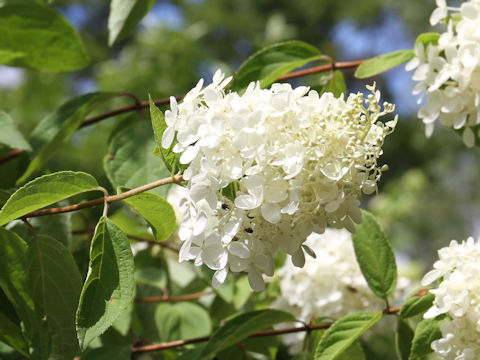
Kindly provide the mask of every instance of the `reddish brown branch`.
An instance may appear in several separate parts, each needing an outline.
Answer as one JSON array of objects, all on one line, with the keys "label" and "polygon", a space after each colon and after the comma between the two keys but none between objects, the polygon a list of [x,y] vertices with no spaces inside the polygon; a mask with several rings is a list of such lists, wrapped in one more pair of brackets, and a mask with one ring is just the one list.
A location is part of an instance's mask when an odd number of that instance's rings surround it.
[{"label": "reddish brown branch", "polygon": [[[180,182],[183,179],[181,175],[177,175],[159,180],[153,182],[130,190],[119,194],[108,196],[106,200],[109,204],[113,202],[119,201],[163,185]],[[82,209],[97,206],[105,203],[105,197],[100,198],[81,203],[63,207],[44,209],[31,212],[23,216],[22,219],[47,215],[61,213],[76,211]]]},{"label": "reddish brown branch", "polygon": [[164,302],[173,302],[188,301],[195,300],[209,293],[206,291],[203,291],[199,292],[185,295],[175,296],[170,296],[166,295],[160,296],[153,296],[141,298],[136,298],[134,302],[141,303]]},{"label": "reddish brown branch", "polygon": [[[168,349],[196,343],[204,342],[209,340],[211,336],[202,337],[185,340],[179,340],[168,342],[143,346],[132,347],[131,350],[132,353],[138,353],[155,351]],[[306,324],[306,325],[299,327],[294,327],[283,329],[266,330],[257,332],[250,335],[249,337],[258,337],[280,335],[289,333],[304,332],[309,332],[317,330],[329,328],[334,323],[324,323],[326,324],[310,325]],[[398,312],[400,308],[390,308],[383,312],[389,314],[394,314]]]},{"label": "reddish brown branch", "polygon": [[368,59],[361,59],[363,60],[358,60],[346,62],[341,62],[331,63],[314,67],[308,69],[296,71],[289,73],[278,78],[277,80],[281,81],[303,76],[310,75],[330,70],[335,69],[344,69],[357,67]]},{"label": "reddish brown branch", "polygon": [[[310,75],[334,69],[344,69],[357,67],[367,59],[361,59],[363,60],[358,60],[346,62],[334,62],[304,70],[294,71],[288,74],[282,76],[277,79],[279,81]],[[80,128],[96,123],[103,120],[120,114],[145,108],[149,106],[149,101],[144,101],[140,102],[135,98],[135,104],[125,106],[112,110],[91,118],[84,120],[80,126]],[[0,158],[0,164],[20,155],[24,150],[20,149],[16,149]],[[169,104],[169,98],[154,100],[155,105],[162,105]],[[176,97],[177,101],[181,100],[184,95]],[[132,97],[132,94],[124,94],[127,95]]]}]

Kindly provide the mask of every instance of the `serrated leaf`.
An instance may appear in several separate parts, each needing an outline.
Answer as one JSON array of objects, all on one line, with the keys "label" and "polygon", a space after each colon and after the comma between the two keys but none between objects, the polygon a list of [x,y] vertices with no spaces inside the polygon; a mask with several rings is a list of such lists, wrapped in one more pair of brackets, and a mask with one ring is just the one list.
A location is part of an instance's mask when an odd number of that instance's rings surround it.
[{"label": "serrated leaf", "polygon": [[409,360],[414,360],[418,358],[418,357],[422,357],[432,352],[431,343],[436,340],[442,337],[440,326],[443,322],[449,321],[449,318],[445,315],[440,315],[435,318],[431,319],[424,319],[417,324],[412,342],[412,345],[410,353]]},{"label": "serrated leaf", "polygon": [[425,46],[431,43],[434,45],[436,45],[438,44],[438,40],[440,36],[440,34],[439,33],[429,32],[427,33],[423,33],[421,34],[417,37],[415,45],[422,44]]},{"label": "serrated leaf", "polygon": [[75,328],[75,316],[82,284],[81,276],[73,258],[69,251],[59,242],[49,236],[37,235],[37,241],[29,247],[27,254],[29,265],[27,275],[27,283],[31,292],[38,320],[42,325],[41,336],[48,337],[49,358],[72,358],[78,350]]},{"label": "serrated leaf", "polygon": [[0,287],[0,342],[4,342],[16,350],[23,355],[27,357],[29,356],[29,346],[23,335],[20,325],[20,321],[12,305]]},{"label": "serrated leaf", "polygon": [[0,228],[0,286],[4,293],[11,303],[19,317],[24,324],[26,332],[29,337],[33,336],[37,328],[34,304],[30,294],[30,290],[27,284],[27,269],[28,265],[27,250],[27,244],[16,234],[6,229]]},{"label": "serrated leaf", "polygon": [[164,149],[162,146],[162,137],[164,132],[167,127],[163,114],[154,103],[150,95],[149,96],[150,112],[153,130],[154,130],[156,145],[153,154],[157,156],[161,156],[163,160],[169,171],[173,174],[177,172],[180,164],[179,163],[180,154],[174,153],[173,148],[177,142],[175,138],[169,149]]},{"label": "serrated leaf", "polygon": [[315,350],[314,360],[332,360],[338,358],[339,355],[352,345],[354,341],[360,337],[364,333],[382,317],[382,312],[371,313],[369,312],[359,312],[347,315],[339,319],[328,329]]},{"label": "serrated leaf", "polygon": [[390,244],[380,226],[373,215],[365,211],[362,211],[362,223],[356,226],[357,231],[352,237],[354,249],[357,261],[369,287],[376,295],[384,299],[391,295],[395,289],[397,278],[397,268],[394,254]]},{"label": "serrated leaf", "polygon": [[333,93],[334,96],[338,98],[342,94],[346,95],[347,94],[347,90],[346,85],[343,74],[340,70],[335,70],[332,77],[322,89],[320,94],[321,94],[325,92],[329,92]]},{"label": "serrated leaf", "polygon": [[33,149],[32,160],[22,176],[17,181],[17,185],[24,183],[34,172],[38,171],[55,152],[58,148],[67,142],[86,116],[98,106],[113,96],[113,94],[107,93],[91,93],[71,100],[64,104],[54,113],[45,118],[36,126],[31,135],[29,141]]},{"label": "serrated leaf", "polygon": [[171,341],[179,339],[189,339],[209,335],[212,329],[211,321],[209,315],[205,309],[196,304],[188,302],[180,302],[174,304],[162,303],[157,306],[155,313],[155,321],[161,341]]},{"label": "serrated leaf", "polygon": [[110,47],[116,42],[128,36],[133,31],[140,21],[149,11],[155,3],[155,0],[111,0],[110,7],[110,12],[108,20],[108,24],[109,38],[108,43]]},{"label": "serrated leaf", "polygon": [[[151,154],[155,144],[152,132],[150,127],[147,123],[137,121],[130,123],[124,127],[119,129],[111,138],[108,149],[109,154],[104,159],[104,168],[107,175],[112,184],[117,188],[121,186],[132,188],[138,187],[154,181],[171,175],[160,158]],[[160,195],[165,195],[168,190],[169,186],[163,186],[150,191]]]},{"label": "serrated leaf", "polygon": [[0,63],[12,66],[18,66],[47,71],[68,71],[83,68],[89,63],[89,59],[79,35],[70,23],[58,12],[52,8],[35,2],[27,1],[17,1],[4,4],[0,9],[0,33],[9,35],[0,37]]},{"label": "serrated leaf", "polygon": [[34,179],[16,191],[8,200],[0,211],[0,226],[5,224],[30,212],[44,207],[80,193],[99,189],[97,182],[91,175],[83,172],[62,171]]},{"label": "serrated leaf", "polygon": [[[150,223],[153,229],[155,238],[159,242],[167,239],[172,234],[176,227],[176,222],[175,211],[168,201],[156,194],[148,192],[145,192],[122,200],[131,206]],[[127,188],[121,188],[124,192]]]},{"label": "serrated leaf", "polygon": [[427,291],[431,288],[423,288],[418,290],[417,290],[408,296],[402,305],[399,314],[401,318],[408,318],[416,315],[421,314],[428,310],[432,306],[435,296]]},{"label": "serrated leaf", "polygon": [[264,310],[258,310],[241,314],[228,321],[221,327],[216,330],[200,354],[200,359],[214,354],[244,339],[253,333],[267,328],[275,324],[283,322],[289,322],[294,320],[293,315],[279,310],[271,309]]},{"label": "serrated leaf", "polygon": [[366,78],[372,77],[387,71],[400,65],[411,60],[414,56],[414,51],[411,49],[405,49],[384,54],[370,59],[366,61],[359,65],[355,72],[354,76],[361,79]]},{"label": "serrated leaf", "polygon": [[409,324],[407,320],[403,320],[399,318],[397,320],[397,330],[395,336],[395,344],[396,348],[397,356],[400,360],[408,360],[410,355],[410,351],[414,334],[414,333]]},{"label": "serrated leaf", "polygon": [[26,141],[22,134],[19,132],[10,116],[5,112],[0,110],[0,143],[8,146],[13,149],[18,148],[26,150],[31,150],[30,144]]},{"label": "serrated leaf", "polygon": [[251,81],[260,81],[260,85],[264,88],[270,85],[279,77],[310,62],[320,59],[322,55],[318,49],[304,42],[298,41],[287,41],[266,47],[255,53],[244,62],[236,73],[230,86],[231,90],[238,91],[244,90]]},{"label": "serrated leaf", "polygon": [[81,349],[85,349],[92,340],[103,333],[129,305],[133,300],[135,291],[134,280],[134,263],[129,241],[125,234],[108,218],[102,217],[97,225],[91,245],[89,271],[81,293],[80,302],[77,313],[77,333]]}]

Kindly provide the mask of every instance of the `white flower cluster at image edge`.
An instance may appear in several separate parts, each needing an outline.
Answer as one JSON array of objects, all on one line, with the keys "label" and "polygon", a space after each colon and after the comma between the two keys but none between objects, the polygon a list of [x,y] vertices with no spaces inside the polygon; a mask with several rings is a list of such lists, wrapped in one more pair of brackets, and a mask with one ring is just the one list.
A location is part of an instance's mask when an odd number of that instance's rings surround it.
[{"label": "white flower cluster at image edge", "polygon": [[[417,114],[425,124],[427,137],[431,135],[434,129],[434,124],[437,119],[443,125],[457,129],[462,129],[464,143],[470,148],[474,145],[476,136],[480,136],[480,134],[475,134],[471,127],[480,124],[480,0],[465,1],[459,8],[448,7],[445,0],[437,0],[437,7],[431,15],[430,24],[435,25],[445,18],[447,22],[447,30],[439,36],[438,43],[429,43],[425,46],[421,41],[415,47],[415,57],[407,64],[406,69],[411,70],[416,69],[412,77],[417,84],[413,92],[415,94],[422,93],[419,103],[426,94],[427,100]],[[461,19],[457,22],[458,18],[449,16],[449,12],[460,13]]]},{"label": "white flower cluster at image edge", "polygon": [[319,94],[304,86],[294,89],[288,84],[273,84],[270,89],[261,89],[259,83],[252,82],[243,95],[223,90],[231,80],[217,70],[213,78],[213,83],[203,88],[203,79],[187,94],[179,105],[172,96],[169,110],[165,112],[166,129],[162,138],[162,148],[169,148],[176,141],[172,151],[181,153],[180,164],[189,164],[182,177],[187,181],[188,195],[181,203],[182,219],[178,236],[183,241],[179,261],[193,260],[196,265],[205,264],[214,271],[213,286],[217,287],[224,281],[229,271],[247,272],[250,286],[258,292],[264,288],[262,273],[271,276],[274,271],[274,256],[279,252],[291,253],[294,264],[302,267],[305,261],[303,242],[314,231],[322,233],[327,225],[355,231],[354,224],[361,221],[359,202],[362,192],[368,194],[375,192],[382,172],[387,166],[377,167],[377,158],[381,155],[384,137],[393,131],[397,119],[382,123],[378,118],[395,110],[392,104],[379,105],[380,92],[369,86],[371,93],[365,101],[362,93],[350,94],[347,99],[336,98],[330,93]]},{"label": "white flower cluster at image edge", "polygon": [[433,318],[441,314],[447,314],[452,319],[439,325],[443,337],[431,344],[432,349],[442,358],[450,360],[473,360],[480,359],[480,244],[471,237],[459,244],[457,241],[452,241],[450,245],[439,250],[439,260],[435,262],[433,270],[426,274],[422,281],[422,285],[427,285],[438,279],[442,279],[437,288],[429,291],[435,295],[433,306],[424,314],[424,318]]},{"label": "white flower cluster at image edge", "polygon": [[[336,319],[357,311],[377,311],[385,307],[385,301],[374,294],[368,286],[356,260],[351,235],[348,231],[327,228],[324,234],[311,234],[305,243],[315,251],[318,259],[308,258],[303,268],[297,268],[288,263],[277,272],[281,294],[271,307],[284,310],[294,315],[296,319],[309,323],[315,317],[331,317]],[[284,343],[289,346],[290,354],[298,354],[301,350],[302,342],[305,334],[299,333],[293,333],[282,336]],[[391,300],[392,304],[404,296],[410,284],[410,280],[401,276],[397,283],[396,290]]]}]

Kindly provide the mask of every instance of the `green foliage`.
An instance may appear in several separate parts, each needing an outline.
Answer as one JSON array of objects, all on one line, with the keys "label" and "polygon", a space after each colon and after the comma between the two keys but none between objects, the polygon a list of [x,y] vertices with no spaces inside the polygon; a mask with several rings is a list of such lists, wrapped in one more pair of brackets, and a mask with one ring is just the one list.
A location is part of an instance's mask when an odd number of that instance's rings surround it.
[{"label": "green foliage", "polygon": [[7,344],[16,350],[23,355],[28,357],[29,353],[29,349],[28,344],[22,332],[20,325],[20,321],[13,307],[6,297],[3,291],[0,288],[0,341]]},{"label": "green foliage", "polygon": [[165,241],[172,233],[176,227],[176,222],[175,213],[170,203],[160,196],[156,194],[148,192],[145,192],[123,200],[132,207],[150,223],[153,229],[155,238],[158,241]]},{"label": "green foliage", "polygon": [[175,304],[162,303],[158,305],[155,311],[155,321],[161,341],[171,341],[181,339],[189,339],[209,335],[212,329],[210,317],[207,311],[199,305],[189,302],[180,302]]},{"label": "green foliage", "polygon": [[408,360],[410,356],[410,351],[414,334],[414,333],[407,320],[405,320],[398,318],[397,321],[397,331],[395,335],[395,342],[398,360]]},{"label": "green foliage", "polygon": [[372,77],[387,71],[400,65],[410,60],[414,57],[414,51],[410,49],[405,49],[403,50],[399,50],[384,54],[367,60],[360,65],[355,72],[355,77],[362,79]]},{"label": "green foliage", "polygon": [[169,171],[173,174],[177,173],[180,167],[179,160],[180,154],[174,153],[173,148],[177,142],[176,138],[172,143],[169,149],[164,149],[161,144],[162,142],[162,137],[164,132],[167,127],[163,114],[154,103],[150,95],[149,94],[149,99],[150,113],[153,129],[155,136],[155,142],[156,144],[154,154],[156,155],[160,155]]},{"label": "green foliage", "polygon": [[376,323],[382,316],[381,312],[374,313],[364,312],[357,312],[343,317],[334,322],[332,326],[328,329],[315,350],[315,360],[331,360],[335,359],[353,344],[353,342],[357,339],[366,331]]},{"label": "green foliage", "polygon": [[[130,118],[112,135],[109,145],[108,153],[104,159],[104,166],[106,174],[114,187],[124,186],[130,188],[141,186],[156,180],[169,176],[170,174],[161,159],[151,153],[155,145],[151,129],[146,122],[134,121]],[[164,186],[151,191],[163,196],[169,187]]]},{"label": "green foliage", "polygon": [[37,178],[28,183],[16,191],[5,204],[0,212],[0,225],[3,225],[30,212],[44,207],[80,193],[100,189],[95,179],[90,175],[82,172],[62,171]]},{"label": "green foliage", "polygon": [[19,148],[27,150],[31,150],[30,144],[26,141],[22,134],[17,129],[13,121],[8,114],[0,110],[0,143],[8,146],[11,148]]},{"label": "green foliage", "polygon": [[438,44],[438,40],[440,36],[440,34],[438,33],[428,32],[430,33],[423,33],[418,36],[416,40],[416,45],[422,44],[425,46],[426,46],[431,43],[431,44],[436,45]]},{"label": "green foliage", "polygon": [[316,48],[306,43],[299,41],[289,41],[272,45],[264,48],[254,54],[243,63],[235,75],[230,87],[233,91],[241,91],[245,89],[250,82],[258,80],[263,88],[273,83],[279,77],[314,60],[318,60],[322,58],[321,52]]},{"label": "green foliage", "polygon": [[113,346],[102,346],[102,347],[86,351],[81,357],[82,360],[109,360],[113,359],[118,360],[131,360],[131,355],[130,346],[117,346],[111,345]]},{"label": "green foliage", "polygon": [[394,254],[390,244],[383,231],[374,216],[366,211],[362,211],[362,223],[356,226],[357,232],[352,235],[353,244],[357,261],[370,289],[378,296],[385,299],[392,294],[395,289],[397,278],[397,268]]},{"label": "green foliage", "polygon": [[107,100],[112,98],[113,95],[108,93],[91,93],[71,100],[64,104],[55,112],[47,117],[38,124],[33,131],[30,137],[30,143],[33,148],[32,159],[28,167],[23,174],[17,181],[17,185],[23,183],[41,168],[60,146],[66,143],[81,124],[85,117],[97,107]]},{"label": "green foliage", "polygon": [[294,317],[290,314],[279,310],[267,309],[269,310],[258,310],[238,315],[228,321],[221,327],[214,332],[211,338],[202,350],[197,358],[202,359],[212,355],[244,339],[254,332],[262,330],[278,323],[284,322],[293,321]]},{"label": "green foliage", "polygon": [[121,313],[133,300],[135,291],[134,284],[134,263],[129,241],[125,234],[108,218],[102,217],[98,223],[91,244],[89,272],[81,293],[80,302],[77,313],[77,333],[81,349],[84,350],[92,340],[103,333],[118,317]]},{"label": "green foliage", "polygon": [[382,313],[357,312],[343,317],[335,322],[327,331],[316,348],[314,359],[317,360],[334,360],[353,344],[355,340],[368,330],[372,326],[382,317]]},{"label": "green foliage", "polygon": [[422,357],[434,351],[433,350],[430,345],[432,342],[442,337],[442,334],[440,329],[440,325],[444,322],[449,320],[448,316],[444,315],[440,315],[435,318],[431,319],[424,319],[418,323],[416,327],[413,339],[410,353],[409,360],[414,360],[420,357]]},{"label": "green foliage", "polygon": [[16,1],[0,5],[0,33],[9,35],[0,37],[0,63],[12,66],[27,67],[45,71],[69,71],[85,67],[90,62],[80,37],[73,27],[61,14],[51,8],[37,2],[25,1]]},{"label": "green foliage", "polygon": [[116,42],[123,39],[133,32],[133,31],[142,18],[147,14],[151,7],[155,4],[155,0],[111,0],[110,7],[110,12],[108,20],[108,25],[109,35],[108,42],[111,47]]},{"label": "green foliage", "polygon": [[401,307],[399,314],[401,318],[405,319],[417,315],[422,314],[426,311],[433,305],[433,301],[435,297],[432,293],[428,292],[429,288],[423,288],[415,291],[406,298]]},{"label": "green foliage", "polygon": [[346,98],[347,94],[347,89],[344,77],[342,72],[338,70],[335,70],[330,76],[330,77],[326,85],[321,89],[321,93],[327,92],[331,92],[336,97],[340,97],[343,93]]},{"label": "green foliage", "polygon": [[27,285],[30,290],[35,309],[37,322],[39,326],[40,340],[43,343],[39,345],[43,358],[61,358],[70,359],[78,352],[75,327],[75,316],[82,283],[80,274],[71,253],[58,241],[48,236],[38,234],[36,242],[30,245],[26,255],[28,259],[27,280]]}]

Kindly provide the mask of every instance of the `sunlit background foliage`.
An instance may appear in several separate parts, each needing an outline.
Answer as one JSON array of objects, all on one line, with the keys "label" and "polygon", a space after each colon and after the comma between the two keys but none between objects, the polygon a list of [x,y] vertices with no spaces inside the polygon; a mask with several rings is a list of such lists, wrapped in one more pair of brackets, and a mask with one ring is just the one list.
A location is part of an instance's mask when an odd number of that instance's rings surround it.
[{"label": "sunlit background foliage", "polygon": [[[68,99],[92,91],[129,92],[144,100],[150,96],[160,98],[182,94],[192,88],[201,76],[209,80],[218,67],[228,74],[232,72],[253,52],[269,44],[288,39],[303,40],[317,47],[336,61],[360,59],[398,49],[411,48],[417,34],[428,30],[428,18],[434,6],[434,1],[352,0],[280,0],[199,0],[157,1],[134,33],[112,46],[108,46],[107,20],[109,11],[109,0],[68,1],[54,0],[51,5],[63,14],[80,33],[91,60],[90,65],[82,70],[66,73],[52,73],[0,66],[0,107],[10,114],[22,132],[28,135],[38,122]],[[452,239],[464,239],[468,234],[480,235],[479,209],[480,195],[476,185],[479,149],[465,149],[460,137],[445,129],[436,129],[433,138],[425,139],[423,124],[416,118],[417,100],[411,96],[412,82],[401,66],[374,79],[388,101],[396,104],[400,119],[396,130],[386,142],[381,162],[388,163],[390,170],[381,178],[379,195],[365,199],[365,206],[378,217],[390,238],[401,261],[417,263],[411,271],[419,275],[430,266],[436,255],[435,249],[445,245]],[[110,131],[125,117],[130,121],[142,121],[137,113],[110,119],[77,132],[47,163],[51,171],[67,169],[90,172],[104,187],[109,185],[101,163],[108,152],[107,144]],[[157,248],[140,251],[135,258],[140,284],[136,295],[151,296],[167,286],[167,275],[155,268],[167,269],[172,281],[168,282],[169,292],[179,294],[202,290],[208,283],[210,275],[189,266],[178,265],[173,255],[162,258]],[[212,325],[208,319],[199,328],[180,330],[171,338],[159,338],[158,327],[163,319],[155,319],[156,305],[138,304],[131,328],[119,325],[102,336],[102,344],[121,344],[124,337],[132,337],[132,331],[149,341],[166,341],[209,334]],[[234,285],[230,278],[213,300],[213,322],[217,322],[242,307],[249,308],[275,298],[275,291],[254,295],[255,301],[248,300],[249,290],[242,282]],[[2,168],[0,188],[11,188],[26,166],[26,157],[19,157]],[[88,257],[88,245],[83,236],[74,236],[70,246],[83,275]],[[132,233],[146,235],[144,224],[133,223],[127,212],[116,212],[112,206],[113,217]],[[75,218],[73,227],[93,226],[102,210],[97,209]],[[345,74],[349,92],[364,89],[365,82],[353,78],[353,71],[347,70]],[[292,80],[293,84],[319,85],[323,74]],[[375,347],[376,356],[389,356],[389,339]],[[129,97],[114,100],[105,110],[133,102]],[[177,353],[166,351],[154,358],[173,359]],[[12,149],[0,147],[0,156]]]}]

